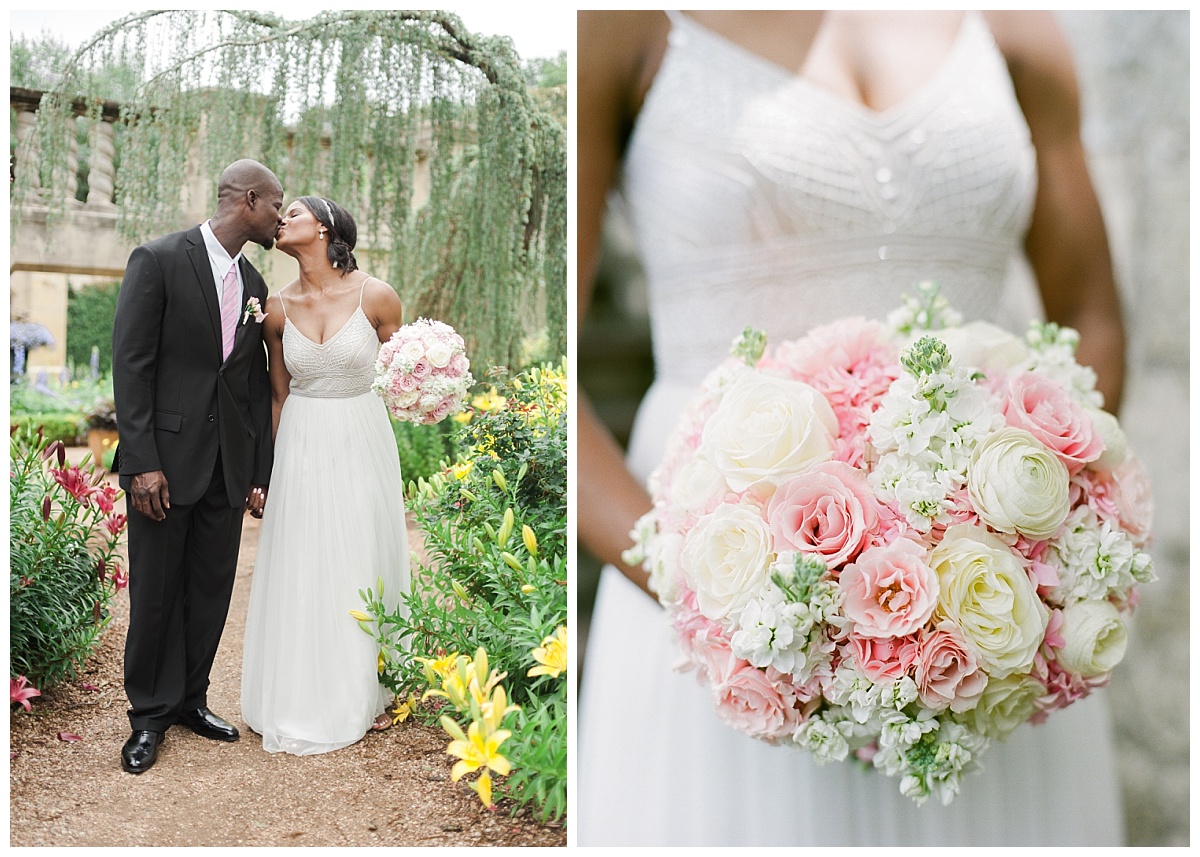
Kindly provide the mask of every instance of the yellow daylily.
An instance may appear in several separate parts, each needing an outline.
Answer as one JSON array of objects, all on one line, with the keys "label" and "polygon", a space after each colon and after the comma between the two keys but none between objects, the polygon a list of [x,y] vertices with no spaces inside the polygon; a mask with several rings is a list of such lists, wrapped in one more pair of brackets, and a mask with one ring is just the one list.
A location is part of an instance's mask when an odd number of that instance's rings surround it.
[{"label": "yellow daylily", "polygon": [[417,705],[417,701],[414,695],[410,694],[406,700],[402,701],[397,698],[396,704],[392,710],[393,717],[392,720],[393,725],[397,725],[403,722],[409,718]]},{"label": "yellow daylily", "polygon": [[486,412],[494,411],[502,409],[507,406],[507,401],[504,397],[499,395],[495,387],[491,386],[486,392],[477,395],[471,399],[471,405],[478,410]]},{"label": "yellow daylily", "polygon": [[439,659],[419,658],[414,659],[422,664],[427,682],[432,685],[437,681],[443,680],[454,672],[459,656],[457,652],[453,652]]},{"label": "yellow daylily", "polygon": [[538,552],[538,544],[536,535],[530,525],[522,525],[522,538],[527,551],[533,556],[537,556]]},{"label": "yellow daylily", "polygon": [[468,461],[456,463],[451,466],[452,473],[456,480],[463,480],[469,475],[474,466],[472,461]]},{"label": "yellow daylily", "polygon": [[377,672],[381,674],[383,673],[386,667],[386,660],[382,651],[381,650],[378,656],[377,667]]},{"label": "yellow daylily", "polygon": [[527,677],[532,677],[540,675],[549,675],[556,678],[567,669],[567,631],[566,626],[559,626],[554,635],[544,638],[540,647],[533,649],[531,656],[539,664],[528,671]]},{"label": "yellow daylily", "polygon": [[490,809],[493,805],[492,797],[491,778],[486,768],[475,782],[468,783],[468,787],[476,792],[484,806]]},{"label": "yellow daylily", "polygon": [[473,415],[471,411],[467,410],[464,410],[452,415],[451,419],[460,424],[465,424],[471,420]]},{"label": "yellow daylily", "polygon": [[480,714],[479,721],[484,730],[485,734],[491,734],[501,729],[504,718],[510,713],[520,710],[520,706],[509,703],[503,686],[497,686],[494,690],[490,699],[480,704]]},{"label": "yellow daylily", "polygon": [[452,767],[451,778],[456,782],[465,774],[481,769],[488,769],[503,777],[511,771],[511,764],[499,751],[499,747],[512,734],[506,730],[498,730],[489,734],[484,734],[478,722],[472,721],[465,736],[458,724],[444,714],[440,720],[444,729],[454,738],[446,748],[447,753],[461,760]]}]

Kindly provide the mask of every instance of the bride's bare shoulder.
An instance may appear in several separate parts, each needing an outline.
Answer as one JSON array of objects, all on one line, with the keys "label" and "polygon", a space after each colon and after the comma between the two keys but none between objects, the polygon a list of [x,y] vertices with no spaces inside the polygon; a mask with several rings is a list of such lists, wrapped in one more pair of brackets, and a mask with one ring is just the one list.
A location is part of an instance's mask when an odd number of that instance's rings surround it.
[{"label": "bride's bare shoulder", "polygon": [[652,81],[665,48],[670,22],[665,13],[657,10],[594,10],[578,12],[577,50],[580,95],[594,105],[599,101],[608,101],[617,112],[628,115],[636,113]]}]

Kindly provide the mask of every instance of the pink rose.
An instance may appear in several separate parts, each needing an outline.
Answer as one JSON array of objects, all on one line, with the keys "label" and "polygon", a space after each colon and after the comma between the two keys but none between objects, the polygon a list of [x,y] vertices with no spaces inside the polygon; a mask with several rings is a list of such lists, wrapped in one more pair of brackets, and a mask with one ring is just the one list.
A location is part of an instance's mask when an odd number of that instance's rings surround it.
[{"label": "pink rose", "polygon": [[1004,415],[1008,425],[1027,431],[1040,441],[1058,457],[1072,474],[1078,472],[1085,464],[1098,458],[1106,448],[1103,441],[1083,407],[1073,401],[1062,386],[1046,377],[1025,371],[1010,380],[1007,399],[1004,405]]},{"label": "pink rose", "polygon": [[469,367],[469,362],[465,355],[461,353],[456,353],[449,364],[449,368],[452,374],[456,376],[461,375],[467,371]]},{"label": "pink rose", "polygon": [[732,657],[730,646],[719,624],[700,613],[695,593],[680,584],[676,612],[673,618],[673,623],[689,666],[698,668],[701,677],[706,677],[711,681],[715,681],[714,670],[718,673],[724,667],[727,657]]},{"label": "pink rose", "polygon": [[451,398],[447,397],[440,401],[432,412],[432,417],[435,422],[442,420],[448,415],[453,408],[454,404]]},{"label": "pink rose", "polygon": [[947,708],[960,713],[973,707],[987,685],[987,679],[974,652],[967,644],[955,624],[949,620],[942,620],[933,631],[922,634],[918,639],[914,664],[914,675],[921,701],[931,709],[940,710]]},{"label": "pink rose", "polygon": [[777,551],[790,550],[821,555],[833,569],[855,556],[866,546],[879,521],[879,504],[873,495],[862,472],[842,462],[830,461],[818,465],[812,469],[783,483],[772,496],[767,509],[767,516]]},{"label": "pink rose", "polygon": [[1121,527],[1125,529],[1138,547],[1145,547],[1150,538],[1154,507],[1148,471],[1140,459],[1130,453],[1122,464],[1112,472],[1119,487],[1119,516]]},{"label": "pink rose", "polygon": [[411,372],[412,376],[418,380],[422,380],[431,374],[433,366],[426,358],[423,357],[416,361]]},{"label": "pink rose", "polygon": [[861,636],[883,638],[904,636],[914,632],[929,620],[936,606],[939,587],[937,573],[927,564],[925,549],[915,542],[905,539],[890,544],[869,548],[842,571],[839,581],[843,594],[843,610],[855,624],[855,631]]},{"label": "pink rose", "polygon": [[411,374],[407,374],[400,377],[398,385],[401,391],[410,392],[416,389],[420,383],[418,378]]},{"label": "pink rose", "polygon": [[730,654],[725,659],[723,668],[714,680],[712,690],[718,716],[729,725],[741,732],[762,740],[775,741],[790,737],[800,722],[799,713],[794,706],[794,695],[781,673],[773,670],[764,671]]},{"label": "pink rose", "polygon": [[863,672],[874,682],[893,681],[908,673],[913,664],[916,654],[916,639],[911,636],[892,638],[875,638],[856,635],[851,635],[848,640],[855,661]]}]

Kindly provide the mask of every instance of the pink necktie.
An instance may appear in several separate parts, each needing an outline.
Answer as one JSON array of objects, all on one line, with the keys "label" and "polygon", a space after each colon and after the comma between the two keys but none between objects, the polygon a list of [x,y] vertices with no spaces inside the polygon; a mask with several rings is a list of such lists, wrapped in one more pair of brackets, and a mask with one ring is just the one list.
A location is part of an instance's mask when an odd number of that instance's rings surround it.
[{"label": "pink necktie", "polygon": [[226,275],[223,282],[222,306],[223,360],[227,359],[232,349],[238,316],[238,288],[236,262]]}]

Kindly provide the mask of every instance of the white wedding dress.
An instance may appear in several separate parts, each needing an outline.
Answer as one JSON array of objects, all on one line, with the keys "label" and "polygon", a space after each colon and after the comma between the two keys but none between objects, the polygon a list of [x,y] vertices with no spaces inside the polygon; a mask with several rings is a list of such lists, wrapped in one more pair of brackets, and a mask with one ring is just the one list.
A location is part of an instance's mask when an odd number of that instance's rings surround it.
[{"label": "white wedding dress", "polygon": [[[731,340],[748,324],[765,329],[774,341],[797,337],[816,325],[854,314],[881,318],[920,280],[933,279],[966,318],[998,319],[1007,275],[1030,218],[1036,178],[1034,151],[1004,63],[981,14],[967,12],[953,49],[938,73],[904,101],[882,113],[854,104],[729,42],[676,12],[666,53],[639,117],[626,154],[623,193],[638,240],[648,283],[657,376],[638,413],[628,456],[629,468],[643,481],[662,457],[669,431],[707,371],[726,355]],[[663,610],[610,566],[603,571],[587,647],[579,712],[577,819],[580,845],[1002,845],[1123,844],[1123,827],[1108,713],[1104,698],[1093,696],[993,746],[949,808],[932,800],[919,808],[898,792],[898,781],[844,762],[819,766],[803,750],[770,746],[739,734],[717,719],[709,695],[692,674],[671,669],[681,659]]]},{"label": "white wedding dress", "polygon": [[360,740],[392,698],[377,681],[378,646],[349,613],[365,606],[358,592],[382,581],[389,604],[398,604],[409,586],[409,563],[398,452],[383,400],[370,390],[379,343],[377,333],[362,310],[361,304],[343,327],[322,345],[308,339],[286,319],[282,354],[292,378],[278,428],[271,482],[260,534],[244,642],[241,717],[262,738],[264,750],[302,755],[329,752]]}]

